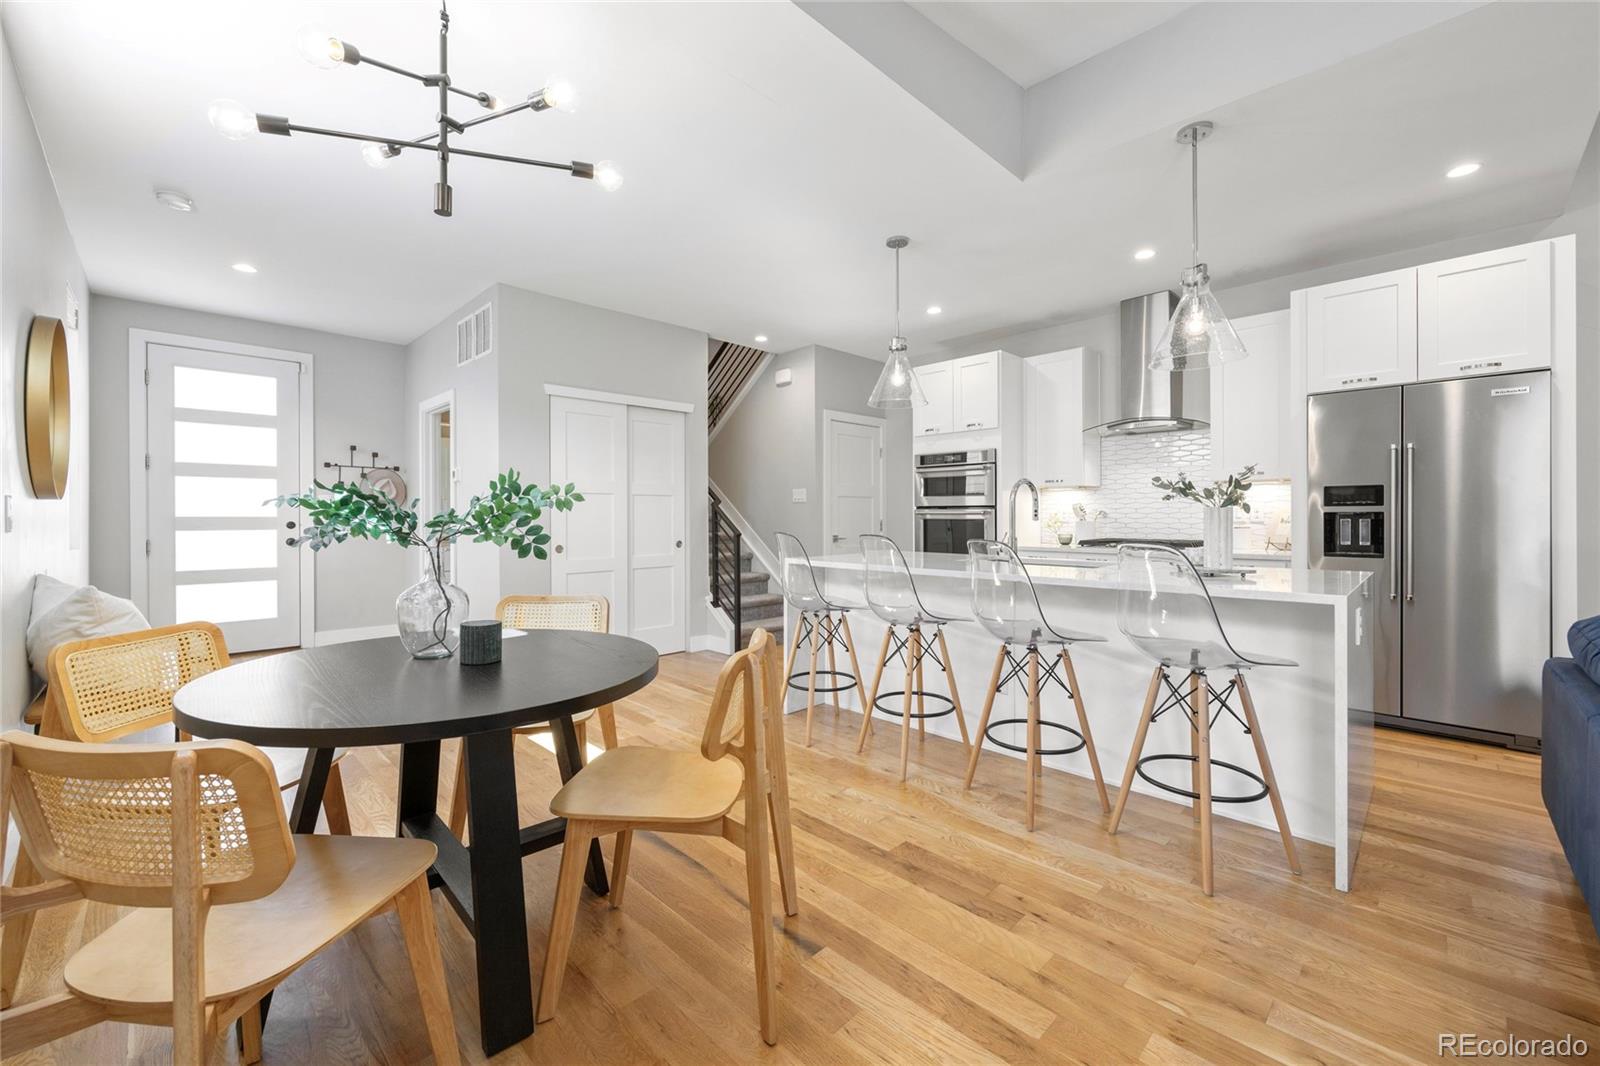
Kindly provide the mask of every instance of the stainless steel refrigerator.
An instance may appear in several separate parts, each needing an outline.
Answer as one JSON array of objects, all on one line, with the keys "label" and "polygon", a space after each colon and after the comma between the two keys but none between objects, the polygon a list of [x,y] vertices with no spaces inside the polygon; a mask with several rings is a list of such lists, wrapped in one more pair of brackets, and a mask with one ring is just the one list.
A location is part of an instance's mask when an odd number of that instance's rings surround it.
[{"label": "stainless steel refrigerator", "polygon": [[1551,388],[1548,370],[1317,395],[1308,398],[1309,564],[1316,569],[1372,570],[1376,575],[1374,709],[1381,722],[1537,749],[1541,732],[1540,685],[1542,663],[1551,654]]}]

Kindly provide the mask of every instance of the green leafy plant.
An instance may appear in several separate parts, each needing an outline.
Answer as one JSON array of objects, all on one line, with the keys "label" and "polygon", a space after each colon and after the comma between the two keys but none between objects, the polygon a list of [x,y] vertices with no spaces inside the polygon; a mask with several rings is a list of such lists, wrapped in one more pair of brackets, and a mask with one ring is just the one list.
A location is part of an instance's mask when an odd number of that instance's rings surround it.
[{"label": "green leafy plant", "polygon": [[1163,500],[1179,498],[1196,502],[1208,507],[1218,508],[1236,506],[1246,513],[1250,513],[1250,506],[1246,499],[1246,495],[1259,471],[1254,463],[1236,473],[1201,489],[1181,470],[1175,479],[1152,478],[1152,485],[1164,491]]}]

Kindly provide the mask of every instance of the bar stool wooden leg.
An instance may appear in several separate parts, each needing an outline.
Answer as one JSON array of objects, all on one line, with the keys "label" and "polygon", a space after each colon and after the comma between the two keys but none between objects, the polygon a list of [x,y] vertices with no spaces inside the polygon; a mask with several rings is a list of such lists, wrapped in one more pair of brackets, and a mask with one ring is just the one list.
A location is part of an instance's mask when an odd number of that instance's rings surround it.
[{"label": "bar stool wooden leg", "polygon": [[1135,770],[1145,743],[1157,697],[1164,668],[1158,665],[1153,672],[1147,691],[1147,695],[1122,779],[1119,795],[1108,828],[1108,833],[1114,835],[1117,831],[1136,777]]},{"label": "bar stool wooden leg", "polygon": [[917,691],[916,702],[917,717],[916,721],[919,735],[925,735],[925,703],[923,695],[924,684],[923,641],[920,627],[915,632],[915,651],[912,659],[915,664],[915,687]]},{"label": "bar stool wooden leg", "polygon": [[1040,703],[1039,682],[1039,659],[1037,647],[1028,648],[1028,702],[1026,732],[1026,795],[1025,828],[1031,832],[1035,824],[1035,811],[1040,761],[1038,752]]},{"label": "bar stool wooden leg", "polygon": [[1268,755],[1266,744],[1255,711],[1254,703],[1243,673],[1236,673],[1237,686],[1249,730],[1268,790],[1268,794],[1284,846],[1289,866],[1294,874],[1299,875],[1301,870],[1294,841]]},{"label": "bar stool wooden leg", "polygon": [[872,682],[863,707],[863,718],[858,738],[857,754],[864,752],[871,727],[871,721],[874,711],[875,701],[886,666],[890,643],[894,633],[894,627],[887,625],[877,658],[877,664]]},{"label": "bar stool wooden leg", "polygon": [[1063,646],[1060,651],[1060,658],[1067,676],[1073,700],[1085,743],[1085,749],[1092,771],[1103,811],[1110,812],[1110,806],[1107,790],[1104,782],[1084,704],[1068,647]]},{"label": "bar stool wooden leg", "polygon": [[949,652],[945,635],[942,628],[936,630],[936,637],[943,662],[949,694],[951,698],[960,735],[964,748],[971,749],[971,743],[958,690],[958,685],[953,670],[953,660]]},{"label": "bar stool wooden leg", "polygon": [[911,725],[912,694],[915,687],[914,681],[916,673],[916,651],[920,643],[920,630],[914,626],[910,629],[909,652],[905,673],[905,690],[903,700],[903,715],[900,757],[900,779],[903,783],[907,777],[907,771]]},{"label": "bar stool wooden leg", "polygon": [[[851,667],[852,675],[856,680],[856,685],[854,690],[855,698],[859,701],[863,693],[863,681],[848,621],[848,614],[841,613],[839,627],[842,634]],[[870,708],[864,708],[863,712],[870,723]]]},{"label": "bar stool wooden leg", "polygon": [[805,746],[810,748],[812,740],[812,723],[814,708],[820,620],[813,619],[809,635],[810,655],[804,739]]},{"label": "bar stool wooden leg", "polygon": [[1213,863],[1212,806],[1209,712],[1209,687],[1203,675],[1198,675],[1199,683],[1191,686],[1192,705],[1196,715],[1198,786],[1199,799],[1197,803],[1200,821],[1201,885],[1206,896],[1212,896],[1214,886]]},{"label": "bar stool wooden leg", "polygon": [[968,766],[963,788],[970,789],[974,778],[977,764],[990,719],[1006,657],[1007,645],[1002,643],[997,653],[991,677],[987,687],[985,699],[969,756]]},{"label": "bar stool wooden leg", "polygon": [[[1200,769],[1199,744],[1198,711],[1195,711],[1197,719],[1190,733],[1191,760],[1191,792],[1199,794],[1201,775]],[[1199,690],[1204,681],[1199,673],[1192,670],[1189,676],[1190,694],[1190,708],[1194,708],[1199,697]],[[1197,798],[1191,801],[1191,809],[1192,819],[1197,822],[1201,819],[1201,801]]]},{"label": "bar stool wooden leg", "polygon": [[835,642],[838,632],[838,625],[832,614],[828,612],[825,616],[827,628],[825,645],[827,653],[828,667],[831,680],[830,685],[836,689],[829,694],[835,710],[839,710],[839,693],[836,687],[839,683],[838,677],[835,648]]}]

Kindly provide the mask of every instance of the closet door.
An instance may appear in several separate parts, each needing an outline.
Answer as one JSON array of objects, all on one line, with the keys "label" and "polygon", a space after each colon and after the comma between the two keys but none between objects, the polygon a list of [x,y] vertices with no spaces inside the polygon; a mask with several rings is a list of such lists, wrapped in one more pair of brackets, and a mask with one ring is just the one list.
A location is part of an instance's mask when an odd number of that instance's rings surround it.
[{"label": "closet door", "polygon": [[628,408],[623,405],[556,396],[551,398],[551,481],[574,484],[585,499],[570,511],[547,511],[552,538],[550,549],[552,593],[602,595],[610,601],[613,632],[625,632],[629,615],[628,540]]},{"label": "closet door", "polygon": [[628,434],[628,597],[630,608],[627,618],[627,634],[651,644],[662,654],[687,650],[684,437],[684,415],[680,412],[630,406],[627,410]]}]

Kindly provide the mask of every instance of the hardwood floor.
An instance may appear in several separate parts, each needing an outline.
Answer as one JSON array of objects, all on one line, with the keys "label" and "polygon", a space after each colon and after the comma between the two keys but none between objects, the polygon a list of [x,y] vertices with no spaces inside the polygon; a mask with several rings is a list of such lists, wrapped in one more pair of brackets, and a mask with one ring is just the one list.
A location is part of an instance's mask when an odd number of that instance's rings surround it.
[{"label": "hardwood floor", "polygon": [[[558,1016],[496,1063],[947,1062],[1436,1062],[1439,1032],[1538,1038],[1572,1035],[1600,1050],[1600,946],[1538,796],[1538,758],[1476,745],[1379,730],[1374,803],[1350,895],[1332,890],[1330,849],[1302,842],[1303,878],[1289,875],[1276,833],[1218,819],[1216,897],[1199,892],[1194,824],[1187,809],[1136,794],[1114,839],[1091,780],[1045,771],[1035,834],[1022,831],[1022,762],[989,758],[967,796],[961,746],[933,736],[913,740],[910,781],[898,783],[898,744],[880,743],[855,756],[855,715],[826,708],[816,713],[813,748],[802,747],[803,714],[786,720],[801,910],[779,937],[781,1041],[770,1049],[759,1038],[741,854],[719,840],[637,834],[623,910],[584,894]],[[275,995],[264,1042],[266,1063],[429,1062],[428,1044],[395,915],[374,918],[290,977]],[[665,658],[658,681],[616,709],[623,743],[695,744],[721,656],[701,654]],[[167,1062],[170,1031],[109,1023],[5,1063]],[[18,1002],[57,987],[62,953],[106,926],[112,908],[78,903],[40,918]],[[395,769],[388,749],[360,749],[343,764],[354,832],[391,833]],[[436,892],[433,896],[463,1059],[480,1062],[470,938]],[[525,859],[532,969],[537,986],[559,857],[554,850]],[[552,755],[519,745],[524,823],[536,820],[558,783]]]}]

